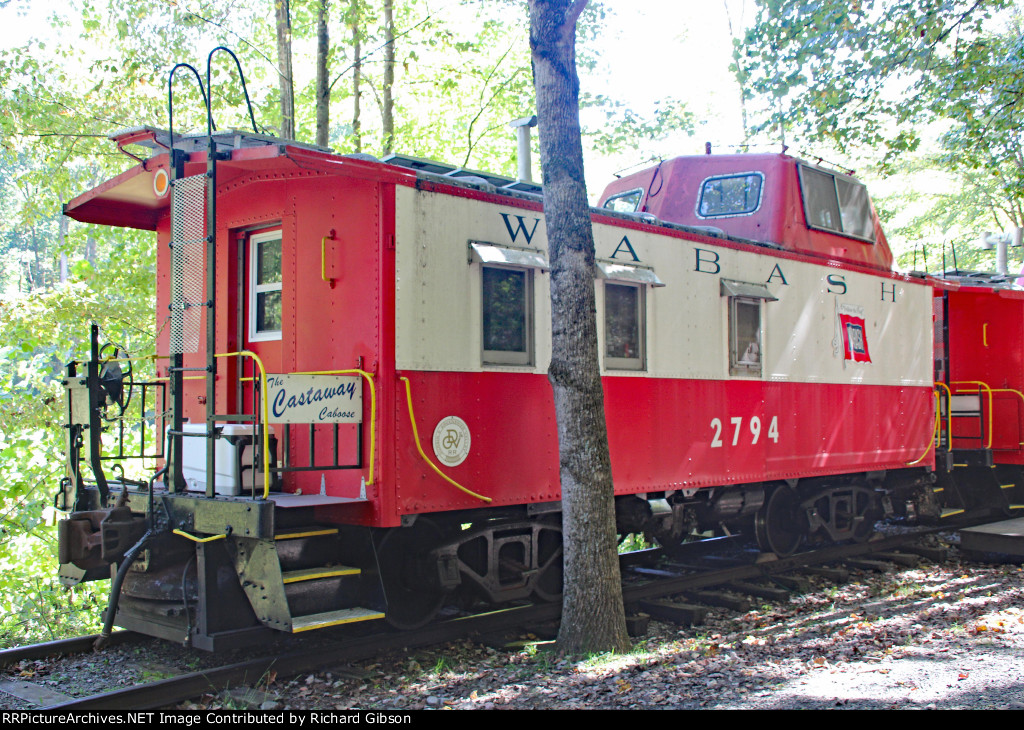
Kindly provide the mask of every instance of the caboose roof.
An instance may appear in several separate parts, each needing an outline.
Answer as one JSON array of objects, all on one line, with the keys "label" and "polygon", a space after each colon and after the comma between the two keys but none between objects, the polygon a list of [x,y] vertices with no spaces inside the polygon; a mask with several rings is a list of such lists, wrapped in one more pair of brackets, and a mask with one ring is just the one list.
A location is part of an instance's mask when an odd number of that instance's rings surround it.
[{"label": "caboose roof", "polygon": [[[160,171],[169,172],[169,133],[154,128],[140,127],[115,133],[111,138],[127,155],[139,160],[140,164],[78,196],[64,206],[64,214],[81,222],[151,230],[155,230],[161,217],[168,214],[170,196],[157,193],[154,182]],[[372,170],[366,161],[336,155],[317,147],[233,130],[214,134],[218,152],[226,156],[218,165],[218,182],[222,185],[239,175],[270,171],[284,173],[303,170],[326,172],[345,166],[350,174],[372,175],[377,178],[387,178],[388,174]],[[175,136],[175,148],[186,151],[185,175],[205,174],[207,139],[205,135]],[[144,160],[123,148],[128,145],[140,145],[153,151],[151,157]]]},{"label": "caboose roof", "polygon": [[[326,173],[339,172],[344,168],[346,174],[413,185],[417,178],[440,181],[460,187],[470,187],[517,196],[531,196],[542,192],[539,184],[409,156],[391,155],[381,160],[365,154],[339,155],[320,147],[237,130],[223,130],[212,135],[217,151],[225,158],[218,165],[218,181],[221,186],[240,174],[271,171],[285,173],[303,170]],[[140,164],[80,195],[64,206],[64,214],[80,222],[155,230],[161,217],[168,214],[169,196],[159,194],[153,184],[159,170],[168,171],[171,134],[165,130],[147,126],[121,130],[109,136],[119,148]],[[205,134],[174,135],[174,147],[187,153],[186,175],[205,173],[208,138]],[[142,147],[150,157],[143,159],[125,148]]]},{"label": "caboose roof", "polygon": [[[783,153],[737,154],[710,154],[672,158],[614,181],[605,190],[600,199],[602,205],[620,196],[636,202],[638,212],[650,214],[660,220],[693,227],[711,228],[730,236],[775,245],[781,248],[839,262],[865,265],[875,269],[891,270],[893,258],[876,213],[868,198],[870,225],[867,231],[854,227],[848,233],[830,218],[830,223],[805,216],[806,198],[814,201],[813,212],[818,216],[839,216],[839,186],[866,191],[862,184],[845,171],[818,162],[810,162]],[[722,180],[747,179],[747,189],[756,192],[751,208],[719,212],[702,210],[702,197]],[[831,205],[820,196],[824,189],[812,186],[813,195],[807,196],[805,175],[831,179],[836,192]],[[860,205],[855,205],[852,222],[860,220]],[[850,201],[861,199],[859,194],[851,196]]]}]

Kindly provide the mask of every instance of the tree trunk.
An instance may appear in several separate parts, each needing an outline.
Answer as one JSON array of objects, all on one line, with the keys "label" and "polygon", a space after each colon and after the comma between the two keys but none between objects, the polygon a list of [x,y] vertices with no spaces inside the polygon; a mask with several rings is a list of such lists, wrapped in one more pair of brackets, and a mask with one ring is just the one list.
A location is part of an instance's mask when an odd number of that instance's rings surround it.
[{"label": "tree trunk", "polygon": [[352,139],[354,149],[357,153],[362,151],[360,110],[361,94],[361,39],[360,0],[352,0],[350,10],[350,23],[352,34],[352,41],[354,61],[352,65],[353,71],[353,80],[352,84],[353,96]]},{"label": "tree trunk", "polygon": [[392,87],[394,83],[395,47],[395,39],[393,17],[393,0],[384,0],[385,61],[384,70],[384,78],[382,94],[382,116],[383,150],[385,156],[393,151],[394,135]]},{"label": "tree trunk", "polygon": [[595,295],[595,248],[584,179],[579,111],[579,84],[575,63],[576,21],[587,0],[529,0],[531,25],[530,38],[536,90],[545,214],[551,269],[552,357],[548,376],[553,388],[558,431],[564,542],[564,586],[562,619],[557,641],[560,651],[573,654],[629,649],[624,616],[617,551],[613,491],[597,347]]},{"label": "tree trunk", "polygon": [[59,222],[58,236],[59,264],[59,282],[63,284],[67,282],[69,277],[69,268],[67,255],[64,248],[69,230],[70,220],[67,216],[61,215]]},{"label": "tree trunk", "polygon": [[[729,9],[728,0],[722,0],[730,36],[734,43],[734,49],[732,55],[736,69],[735,74],[739,88],[739,97],[743,137],[742,142],[744,146],[748,144],[750,136],[748,117],[746,84],[748,76],[742,44],[736,43],[743,38],[737,36]],[[737,27],[743,28],[742,5]]]},{"label": "tree trunk", "polygon": [[329,124],[330,90],[328,72],[329,38],[328,23],[327,25],[329,0],[319,0],[317,24],[317,45],[316,66],[317,70],[316,91],[316,144],[322,147],[327,147],[329,142]]},{"label": "tree trunk", "polygon": [[295,140],[295,126],[294,97],[292,66],[290,13],[289,0],[274,0],[276,12],[277,43],[281,105],[281,138]]}]

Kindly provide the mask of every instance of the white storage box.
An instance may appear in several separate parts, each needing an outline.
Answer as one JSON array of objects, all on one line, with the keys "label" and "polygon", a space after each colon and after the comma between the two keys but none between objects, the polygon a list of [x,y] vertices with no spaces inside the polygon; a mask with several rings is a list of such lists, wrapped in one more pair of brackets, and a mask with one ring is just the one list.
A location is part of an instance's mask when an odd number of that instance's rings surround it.
[{"label": "white storage box", "polygon": [[[251,459],[245,454],[246,465],[242,465],[243,451],[253,441],[254,427],[250,424],[216,424],[221,430],[221,437],[215,440],[216,475],[215,494],[235,496],[243,493],[242,476],[245,480],[244,490],[247,494],[251,489],[252,469],[247,467]],[[183,462],[183,475],[189,491],[206,491],[206,451],[208,439],[201,437],[183,436],[182,440]],[[206,433],[206,423],[184,423],[182,430],[186,433]],[[276,442],[272,427],[268,427],[272,466],[276,464],[275,452]],[[263,486],[263,472],[256,472],[255,477],[257,491],[262,494]]]}]

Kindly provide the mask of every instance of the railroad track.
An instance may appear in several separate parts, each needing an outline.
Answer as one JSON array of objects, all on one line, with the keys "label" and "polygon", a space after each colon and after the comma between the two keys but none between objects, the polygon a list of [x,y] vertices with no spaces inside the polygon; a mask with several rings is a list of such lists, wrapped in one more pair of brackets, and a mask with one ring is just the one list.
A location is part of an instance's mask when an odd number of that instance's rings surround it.
[{"label": "railroad track", "polygon": [[[418,631],[380,632],[358,637],[318,642],[316,647],[256,658],[40,707],[46,710],[145,710],[164,707],[231,687],[254,686],[273,672],[280,677],[292,676],[369,658],[394,650],[421,648],[482,634],[490,634],[539,625],[558,619],[561,608],[558,602],[508,608],[481,614],[438,621]],[[686,623],[692,620],[692,607],[660,600],[679,595],[708,599],[702,591],[721,588],[780,601],[802,586],[791,574],[827,564],[852,561],[879,554],[892,558],[893,551],[917,552],[927,558],[942,559],[928,550],[914,546],[923,536],[950,529],[946,527],[908,532],[861,544],[831,546],[781,559],[764,561],[739,548],[727,538],[692,544],[692,548],[675,553],[665,567],[652,567],[661,555],[661,550],[640,551],[623,555],[624,599],[628,611],[644,610],[660,620]],[[7,667],[22,660],[91,651],[94,636],[0,651],[0,667]],[[115,635],[119,642],[150,640],[126,631]],[[763,585],[765,581],[792,586],[788,591]],[[708,567],[723,561],[729,563],[726,567]]]}]

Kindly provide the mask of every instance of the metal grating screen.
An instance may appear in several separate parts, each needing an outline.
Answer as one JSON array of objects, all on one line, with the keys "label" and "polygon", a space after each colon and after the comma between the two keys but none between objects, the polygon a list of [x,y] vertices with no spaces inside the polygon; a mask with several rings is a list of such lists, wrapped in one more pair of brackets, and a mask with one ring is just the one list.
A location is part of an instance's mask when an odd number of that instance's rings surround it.
[{"label": "metal grating screen", "polygon": [[204,302],[204,260],[206,175],[196,175],[175,180],[173,184],[171,214],[171,235],[172,277],[170,354],[196,353],[199,348],[201,322]]}]

